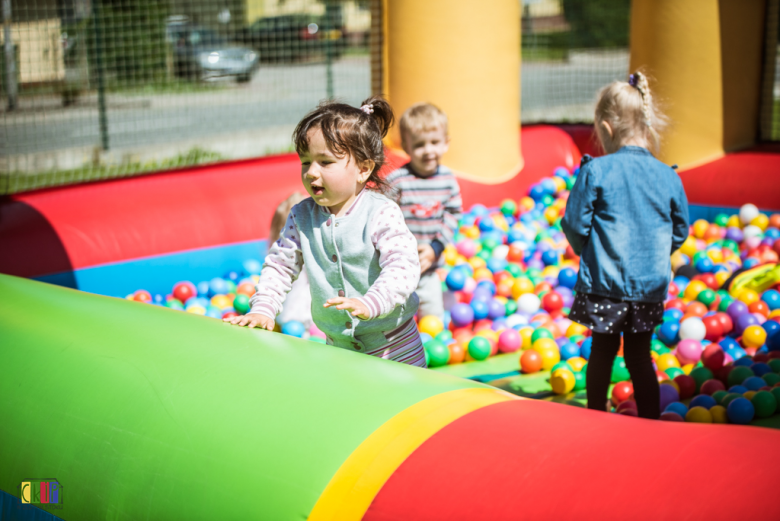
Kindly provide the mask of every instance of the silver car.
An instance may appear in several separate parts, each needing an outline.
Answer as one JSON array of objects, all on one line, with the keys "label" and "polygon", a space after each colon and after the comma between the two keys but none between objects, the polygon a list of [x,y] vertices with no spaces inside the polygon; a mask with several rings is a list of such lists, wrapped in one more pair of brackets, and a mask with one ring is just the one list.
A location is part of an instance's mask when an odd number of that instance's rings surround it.
[{"label": "silver car", "polygon": [[168,24],[167,33],[168,40],[172,43],[174,52],[174,69],[177,76],[202,80],[220,77],[233,76],[240,82],[248,82],[259,66],[259,56],[256,50],[229,43],[226,39],[210,29],[185,23]]}]

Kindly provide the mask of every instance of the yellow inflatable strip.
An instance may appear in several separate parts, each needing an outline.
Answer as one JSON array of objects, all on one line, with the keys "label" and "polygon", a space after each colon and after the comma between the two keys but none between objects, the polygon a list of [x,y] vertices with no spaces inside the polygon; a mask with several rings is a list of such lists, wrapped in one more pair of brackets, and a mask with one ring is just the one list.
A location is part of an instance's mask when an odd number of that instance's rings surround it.
[{"label": "yellow inflatable strip", "polygon": [[489,405],[519,398],[511,394],[497,389],[479,388],[468,388],[451,391],[430,397],[409,407],[389,420],[366,438],[345,461],[330,481],[315,505],[308,519],[312,521],[357,521],[362,519],[371,503],[387,480],[411,453],[434,434],[453,421],[473,411]]}]

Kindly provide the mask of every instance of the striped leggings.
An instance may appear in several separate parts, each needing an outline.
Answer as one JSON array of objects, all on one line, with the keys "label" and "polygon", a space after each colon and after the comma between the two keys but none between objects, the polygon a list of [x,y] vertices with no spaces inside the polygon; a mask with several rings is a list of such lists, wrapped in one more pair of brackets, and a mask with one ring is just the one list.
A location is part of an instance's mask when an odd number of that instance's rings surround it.
[{"label": "striped leggings", "polygon": [[[409,319],[406,323],[391,331],[384,333],[387,342],[379,347],[371,348],[366,351],[365,354],[414,366],[426,368],[425,354],[421,338],[414,319]],[[327,343],[333,345],[332,341],[328,336]]]}]

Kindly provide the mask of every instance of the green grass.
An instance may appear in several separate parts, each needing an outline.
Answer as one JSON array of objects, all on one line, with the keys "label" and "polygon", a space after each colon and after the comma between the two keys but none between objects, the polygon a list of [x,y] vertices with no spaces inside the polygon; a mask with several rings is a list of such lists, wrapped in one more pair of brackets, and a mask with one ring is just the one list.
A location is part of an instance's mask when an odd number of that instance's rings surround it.
[{"label": "green grass", "polygon": [[50,171],[32,174],[21,172],[14,172],[0,175],[0,195],[6,195],[50,187],[131,176],[154,172],[217,162],[227,159],[220,154],[198,147],[194,147],[185,153],[169,158],[142,163],[138,162],[130,162],[115,166],[103,165],[86,165],[78,169]]}]

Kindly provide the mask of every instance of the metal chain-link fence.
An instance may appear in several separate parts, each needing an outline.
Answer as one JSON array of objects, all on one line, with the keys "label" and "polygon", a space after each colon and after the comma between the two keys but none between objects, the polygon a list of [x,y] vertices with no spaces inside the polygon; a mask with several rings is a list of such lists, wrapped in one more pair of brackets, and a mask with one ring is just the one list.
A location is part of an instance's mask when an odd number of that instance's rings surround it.
[{"label": "metal chain-link fence", "polygon": [[[300,118],[323,98],[336,97],[356,105],[372,92],[372,67],[377,68],[381,46],[380,0],[3,0],[4,11],[0,124],[0,195],[38,188],[291,151],[290,133]],[[591,122],[596,91],[608,82],[626,77],[628,65],[629,0],[518,0],[522,7],[522,122]]]}]

